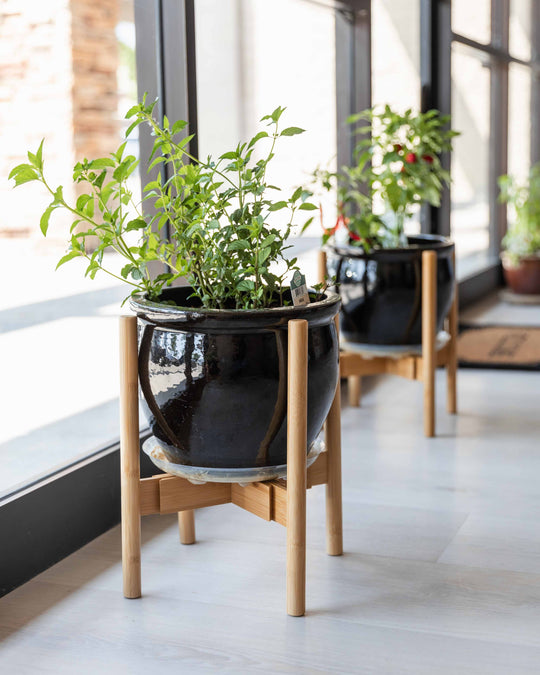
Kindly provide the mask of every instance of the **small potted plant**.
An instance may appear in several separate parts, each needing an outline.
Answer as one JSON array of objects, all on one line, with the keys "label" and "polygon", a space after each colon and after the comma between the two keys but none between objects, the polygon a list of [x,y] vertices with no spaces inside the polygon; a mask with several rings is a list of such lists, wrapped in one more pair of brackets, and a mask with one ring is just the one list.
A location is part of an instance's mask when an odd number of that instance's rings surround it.
[{"label": "small potted plant", "polygon": [[502,256],[503,269],[506,282],[514,293],[523,294],[540,294],[540,163],[531,168],[528,179],[525,183],[521,183],[509,175],[499,177],[500,201],[508,203],[511,207],[513,219],[502,241],[504,249]]},{"label": "small potted plant", "polygon": [[[314,443],[332,403],[338,376],[338,347],[334,318],[339,309],[339,296],[311,291],[309,304],[294,307],[288,283],[297,261],[286,259],[286,241],[299,212],[313,210],[308,191],[299,188],[286,197],[266,180],[267,168],[281,139],[303,132],[297,127],[280,128],[281,106],[260,120],[267,125],[252,138],[215,159],[198,160],[187,152],[191,136],[182,136],[186,122],[159,123],[153,118],[154,103],[146,104],[146,97],[126,114],[133,120],[125,137],[139,124],[149,124],[155,139],[148,170],[160,165],[164,172],[145,186],[144,200],[153,206],[152,217],[145,216],[125,183],[137,164],[136,157],[125,154],[126,142],[109,157],[77,162],[72,178],[82,191],[75,204],[67,204],[61,187],[51,187],[45,176],[41,144],[36,153],[28,153],[29,162],[15,167],[10,174],[16,185],[39,180],[53,197],[40,220],[41,231],[46,235],[51,214],[58,209],[67,210],[73,218],[69,248],[57,266],[79,257],[87,260],[86,274],[92,278],[101,270],[125,282],[131,291],[130,303],[139,320],[139,375],[143,404],[153,436],[167,462],[204,470],[208,480],[213,469],[221,479],[250,478],[251,473],[272,478],[286,462],[287,322],[297,317],[308,320],[308,448]],[[271,214],[280,210],[288,215],[284,229],[270,225]],[[107,252],[113,251],[125,261],[119,270],[111,268]],[[150,272],[150,263],[161,261],[168,270],[154,277]],[[181,277],[188,286],[170,286]]]},{"label": "small potted plant", "polygon": [[401,114],[386,106],[382,110],[368,109],[348,119],[361,135],[354,151],[355,165],[332,172],[317,170],[315,174],[316,183],[324,190],[336,190],[338,201],[338,218],[334,228],[324,229],[323,240],[330,254],[329,264],[342,300],[341,332],[348,341],[372,345],[419,345],[421,341],[421,258],[423,250],[432,249],[437,252],[437,330],[441,330],[443,321],[451,306],[454,284],[453,243],[444,237],[435,235],[405,236],[405,224],[422,204],[439,205],[443,186],[451,181],[448,172],[441,166],[440,153],[451,149],[451,140],[457,133],[446,128],[450,118],[434,110],[415,114],[411,109]]}]

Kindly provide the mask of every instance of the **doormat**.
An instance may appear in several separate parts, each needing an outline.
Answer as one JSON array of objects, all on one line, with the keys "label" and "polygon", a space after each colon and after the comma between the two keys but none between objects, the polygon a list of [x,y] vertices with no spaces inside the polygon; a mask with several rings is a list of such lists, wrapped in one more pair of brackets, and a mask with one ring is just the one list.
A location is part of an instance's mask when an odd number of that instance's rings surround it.
[{"label": "doormat", "polygon": [[531,370],[540,370],[540,327],[497,326],[461,325],[457,341],[457,353],[460,367],[500,369]]}]

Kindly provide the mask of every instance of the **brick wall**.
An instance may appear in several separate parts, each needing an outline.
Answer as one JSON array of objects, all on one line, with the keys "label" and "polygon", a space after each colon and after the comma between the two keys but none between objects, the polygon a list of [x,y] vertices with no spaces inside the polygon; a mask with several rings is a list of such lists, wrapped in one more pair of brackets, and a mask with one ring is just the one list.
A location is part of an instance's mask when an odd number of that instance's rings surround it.
[{"label": "brick wall", "polygon": [[[39,236],[38,219],[41,210],[49,201],[40,186],[32,184],[13,190],[6,176],[15,164],[25,161],[27,149],[34,151],[45,137],[44,154],[47,172],[53,184],[69,185],[74,161],[85,156],[89,158],[110,153],[118,144],[117,82],[116,77],[118,54],[115,29],[118,18],[118,3],[114,0],[47,0],[39,3],[26,0],[0,0],[0,154],[0,236],[8,234]],[[59,239],[63,239],[69,220],[57,218],[54,229]],[[67,187],[64,195],[73,197],[72,191]]]}]

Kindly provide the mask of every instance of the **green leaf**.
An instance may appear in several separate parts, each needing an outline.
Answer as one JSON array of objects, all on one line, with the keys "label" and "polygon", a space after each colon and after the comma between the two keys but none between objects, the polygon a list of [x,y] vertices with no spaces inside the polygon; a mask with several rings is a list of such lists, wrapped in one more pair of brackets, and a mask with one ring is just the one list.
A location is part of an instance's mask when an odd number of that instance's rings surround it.
[{"label": "green leaf", "polygon": [[126,227],[125,230],[127,232],[135,230],[137,230],[145,228],[147,224],[145,220],[141,218],[137,218],[128,222]]},{"label": "green leaf", "polygon": [[187,122],[183,120],[176,120],[178,121],[174,122],[171,128],[171,135],[175,135],[177,133],[181,131],[187,126]]},{"label": "green leaf", "polygon": [[40,229],[43,235],[46,236],[49,225],[49,221],[51,214],[55,208],[53,205],[50,205],[44,212],[41,217],[40,222]]},{"label": "green leaf", "polygon": [[258,259],[259,265],[261,265],[266,261],[269,256],[271,252],[271,251],[270,247],[265,247],[267,248],[264,248],[260,251]]},{"label": "green leaf", "polygon": [[93,196],[88,194],[81,194],[77,199],[76,203],[76,207],[77,211],[83,211],[86,205],[89,201],[93,199]]},{"label": "green leaf", "polygon": [[281,131],[280,136],[292,136],[306,132],[305,131],[305,130],[301,128],[297,127],[288,127]]},{"label": "green leaf", "polygon": [[143,122],[140,120],[135,120],[134,122],[129,125],[125,132],[125,138],[129,137],[129,136],[135,128],[141,124]]},{"label": "green leaf", "polygon": [[286,208],[288,204],[284,201],[280,201],[272,204],[268,207],[268,211],[272,211],[271,212],[280,210],[281,209]]},{"label": "green leaf", "polygon": [[301,233],[304,233],[312,222],[313,222],[314,218],[312,217],[310,217],[303,225],[301,229]]},{"label": "green leaf", "polygon": [[303,189],[300,185],[293,193],[289,201],[291,202],[295,202],[301,197],[303,190]]},{"label": "green leaf", "polygon": [[36,165],[41,171],[43,168],[43,162],[42,155],[44,140],[45,140],[43,137],[40,144],[35,156],[36,160]]},{"label": "green leaf", "polygon": [[63,196],[63,186],[59,186],[55,192],[54,193],[54,200],[55,204],[59,204],[62,205],[64,199]]},{"label": "green leaf", "polygon": [[253,290],[255,286],[253,281],[252,280],[244,279],[239,282],[236,286],[236,290],[239,291],[248,291],[248,292]]},{"label": "green leaf", "polygon": [[126,141],[120,145],[118,149],[114,154],[113,152],[113,158],[114,156],[119,163],[122,159],[123,154],[127,143],[127,141]]},{"label": "green leaf", "polygon": [[249,248],[250,248],[250,242],[246,240],[238,239],[239,240],[234,240],[229,244],[228,249],[228,250],[232,251],[236,251],[245,250]]},{"label": "green leaf", "polygon": [[77,250],[72,250],[62,257],[56,266],[56,270],[62,265],[71,260],[77,257],[81,257],[81,252]]},{"label": "green leaf", "polygon": [[141,105],[137,104],[133,106],[126,112],[125,119],[128,119],[132,117],[137,113],[138,113],[140,109],[140,106]]},{"label": "green leaf", "polygon": [[266,131],[262,131],[258,133],[249,141],[248,148],[248,149],[252,148],[257,142],[263,138],[267,138],[268,137],[268,133]]},{"label": "green leaf", "polygon": [[116,164],[113,159],[107,158],[98,158],[89,162],[89,169],[94,170],[98,170],[106,168],[112,168],[116,166]]},{"label": "green leaf", "polygon": [[308,202],[304,202],[299,206],[299,210],[303,210],[308,211],[313,210],[317,210],[318,208],[317,206],[313,204]]},{"label": "green leaf", "polygon": [[9,179],[15,179],[15,186],[18,186],[28,182],[40,179],[35,169],[31,165],[27,164],[21,164],[16,167],[11,171],[9,175]]}]

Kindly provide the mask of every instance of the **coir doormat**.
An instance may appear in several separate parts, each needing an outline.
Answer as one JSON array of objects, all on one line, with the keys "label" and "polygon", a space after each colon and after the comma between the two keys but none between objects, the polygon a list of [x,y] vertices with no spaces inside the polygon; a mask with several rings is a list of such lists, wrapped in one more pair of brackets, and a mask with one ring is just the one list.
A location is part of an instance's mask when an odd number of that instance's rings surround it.
[{"label": "coir doormat", "polygon": [[498,326],[488,326],[468,325],[460,327],[457,343],[458,360],[460,367],[527,370],[540,370],[540,327]]}]

